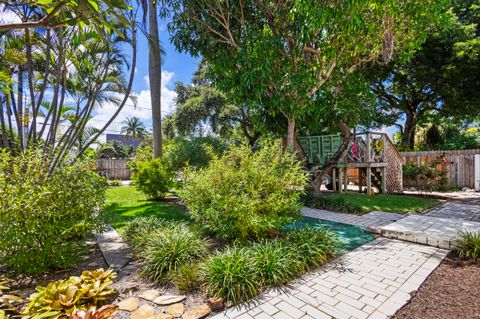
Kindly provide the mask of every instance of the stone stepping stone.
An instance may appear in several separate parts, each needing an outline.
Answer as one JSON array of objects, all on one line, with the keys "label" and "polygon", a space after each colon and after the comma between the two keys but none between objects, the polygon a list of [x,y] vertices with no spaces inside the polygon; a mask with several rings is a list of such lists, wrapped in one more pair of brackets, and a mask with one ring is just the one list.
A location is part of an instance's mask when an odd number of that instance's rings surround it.
[{"label": "stone stepping stone", "polygon": [[138,296],[139,297],[146,300],[150,301],[154,301],[153,300],[161,295],[161,292],[157,290],[153,289],[149,289],[151,290],[146,290],[141,292]]},{"label": "stone stepping stone", "polygon": [[168,296],[160,296],[156,298],[152,301],[154,303],[162,306],[169,305],[182,302],[182,301],[186,299],[186,296],[184,295],[172,295]]},{"label": "stone stepping stone", "polygon": [[130,297],[118,303],[118,309],[126,311],[131,312],[135,310],[139,307],[139,302],[138,298],[134,297]]},{"label": "stone stepping stone", "polygon": [[174,317],[180,317],[183,315],[184,311],[184,305],[181,303],[175,303],[177,304],[173,304],[168,307],[167,306],[166,312]]},{"label": "stone stepping stone", "polygon": [[139,308],[131,313],[130,319],[145,319],[150,318],[155,316],[155,310],[152,306],[145,304],[139,307]]},{"label": "stone stepping stone", "polygon": [[159,314],[158,314],[153,318],[151,319],[172,319],[174,318],[171,314],[161,313]]},{"label": "stone stepping stone", "polygon": [[200,319],[204,318],[210,314],[211,312],[211,310],[209,306],[207,305],[202,305],[194,308],[185,312],[183,316],[182,315],[182,319]]},{"label": "stone stepping stone", "polygon": [[119,269],[125,267],[129,263],[132,258],[132,253],[130,248],[122,239],[118,232],[110,226],[107,226],[105,232],[101,233],[94,233],[95,238],[96,237],[98,245],[108,266],[114,269]]}]

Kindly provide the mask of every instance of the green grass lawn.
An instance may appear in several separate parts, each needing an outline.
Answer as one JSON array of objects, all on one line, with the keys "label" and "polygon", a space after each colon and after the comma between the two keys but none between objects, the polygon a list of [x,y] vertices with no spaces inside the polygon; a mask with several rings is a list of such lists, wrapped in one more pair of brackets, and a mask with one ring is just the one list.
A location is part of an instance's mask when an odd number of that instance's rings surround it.
[{"label": "green grass lawn", "polygon": [[378,194],[374,196],[370,196],[363,194],[347,193],[349,194],[336,194],[328,195],[326,196],[340,198],[357,207],[361,208],[363,214],[364,213],[375,210],[398,213],[416,212],[420,212],[440,204],[440,201],[436,199],[409,196],[393,195],[388,195]]},{"label": "green grass lawn", "polygon": [[163,202],[159,202],[147,201],[145,196],[133,187],[130,186],[126,187],[110,187],[107,191],[107,198],[106,203],[102,211],[102,215],[105,221],[121,233],[127,222],[137,217],[145,216],[146,217],[150,216],[159,217],[171,220],[177,220],[190,221],[189,217],[185,212],[183,208],[175,204]]}]

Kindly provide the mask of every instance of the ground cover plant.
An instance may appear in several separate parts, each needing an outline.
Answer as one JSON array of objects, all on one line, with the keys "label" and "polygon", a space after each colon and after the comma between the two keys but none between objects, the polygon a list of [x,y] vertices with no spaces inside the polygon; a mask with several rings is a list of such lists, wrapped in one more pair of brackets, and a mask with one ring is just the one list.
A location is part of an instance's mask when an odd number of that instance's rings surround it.
[{"label": "ground cover plant", "polygon": [[102,224],[95,211],[103,204],[107,185],[106,180],[90,170],[88,163],[78,163],[74,165],[63,164],[50,171],[50,166],[42,151],[32,149],[16,156],[12,156],[7,150],[0,151],[0,223],[1,227],[0,246],[0,255],[2,264],[15,273],[38,274],[50,269],[66,268],[71,266],[81,259],[84,239],[94,229],[98,230],[102,229]]},{"label": "ground cover plant", "polygon": [[440,201],[436,199],[410,196],[379,194],[372,196],[361,194],[350,193],[346,194],[327,194],[323,195],[308,193],[302,197],[302,201],[305,206],[315,208],[361,215],[374,210],[383,211],[402,214],[412,212],[420,212],[440,204]]},{"label": "ground cover plant", "polygon": [[307,271],[321,266],[335,256],[340,248],[340,243],[333,232],[322,228],[307,227],[291,231],[278,233],[277,237],[259,241],[212,247],[212,241],[206,239],[193,226],[183,222],[165,220],[152,217],[140,217],[128,223],[124,229],[124,237],[132,247],[142,266],[142,273],[157,282],[174,284],[180,291],[192,291],[202,289],[207,296],[221,297],[235,304],[252,298],[269,287],[282,285]]},{"label": "ground cover plant", "polygon": [[466,259],[470,260],[475,263],[480,259],[480,232],[476,232],[462,231],[459,238],[456,243],[456,249],[460,258]]},{"label": "ground cover plant", "polygon": [[101,215],[104,221],[116,229],[122,234],[127,223],[139,217],[158,217],[167,220],[175,220],[188,222],[191,220],[182,207],[171,203],[158,201],[147,201],[147,197],[142,193],[131,186],[109,188],[106,193],[106,203],[102,209]]},{"label": "ground cover plant", "polygon": [[303,168],[294,155],[287,152],[282,153],[279,145],[271,144],[253,152],[250,147],[246,145],[232,147],[229,152],[221,157],[213,155],[209,166],[198,170],[186,170],[183,187],[177,191],[182,200],[187,206],[194,220],[204,229],[214,234],[223,240],[244,240],[262,237],[298,216],[300,212],[299,199],[301,193],[306,185],[307,176]]}]

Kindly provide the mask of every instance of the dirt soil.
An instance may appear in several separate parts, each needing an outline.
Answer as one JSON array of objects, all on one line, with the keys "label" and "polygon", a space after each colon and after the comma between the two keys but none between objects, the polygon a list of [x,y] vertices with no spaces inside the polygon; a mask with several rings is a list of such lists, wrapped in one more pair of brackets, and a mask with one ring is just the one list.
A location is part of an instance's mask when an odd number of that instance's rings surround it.
[{"label": "dirt soil", "polygon": [[440,265],[427,279],[413,296],[410,302],[398,311],[393,318],[398,319],[453,319],[457,318],[466,319],[480,319],[480,262],[474,264],[459,259],[454,253],[450,253],[447,257]]}]

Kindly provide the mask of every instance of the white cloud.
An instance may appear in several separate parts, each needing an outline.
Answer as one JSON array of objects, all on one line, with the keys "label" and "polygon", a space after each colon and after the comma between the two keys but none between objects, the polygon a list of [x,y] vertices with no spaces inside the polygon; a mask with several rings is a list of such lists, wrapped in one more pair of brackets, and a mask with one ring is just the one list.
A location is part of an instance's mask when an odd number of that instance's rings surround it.
[{"label": "white cloud", "polygon": [[[135,108],[133,102],[129,100],[111,125],[107,128],[107,133],[119,133],[123,125],[122,122],[127,118],[135,116],[141,119],[144,123],[147,129],[151,130],[152,122],[151,105],[151,101],[148,76],[145,76],[144,79],[147,85],[148,89],[136,92],[137,100],[137,104]],[[173,112],[175,107],[174,100],[177,95],[175,91],[168,88],[174,77],[174,72],[165,71],[162,71],[161,100],[162,116],[164,116]],[[107,122],[118,108],[113,104],[108,102],[103,104],[101,108],[98,109],[96,114],[89,124],[100,129]],[[105,137],[100,140],[105,140]]]}]

